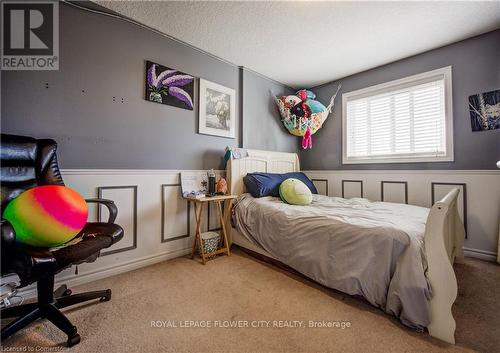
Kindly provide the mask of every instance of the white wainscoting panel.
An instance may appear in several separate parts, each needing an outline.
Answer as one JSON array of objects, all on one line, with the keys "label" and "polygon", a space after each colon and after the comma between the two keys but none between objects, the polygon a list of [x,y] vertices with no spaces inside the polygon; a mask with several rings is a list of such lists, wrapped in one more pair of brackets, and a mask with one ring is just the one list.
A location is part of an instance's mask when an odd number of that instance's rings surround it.
[{"label": "white wainscoting panel", "polygon": [[182,198],[181,188],[180,184],[162,184],[162,212],[163,212],[161,220],[161,241],[164,242],[174,241],[185,237],[189,237],[190,233],[190,228],[191,208],[188,202]]},{"label": "white wainscoting panel", "polygon": [[363,197],[364,194],[363,189],[363,180],[360,180],[342,179],[341,184],[341,196],[347,198],[359,198]]},{"label": "white wainscoting panel", "polygon": [[[66,185],[76,190],[85,198],[98,198],[98,191],[101,187],[101,197],[114,200],[118,208],[117,222],[125,229],[125,237],[111,248],[104,250],[102,255],[94,263],[79,264],[77,276],[74,267],[63,271],[56,276],[56,281],[73,286],[120,273],[190,253],[195,229],[194,207],[192,207],[188,217],[187,201],[183,199],[180,190],[179,170],[61,170]],[[91,204],[89,208],[89,221],[97,220],[97,207]],[[209,222],[211,228],[218,225],[215,219],[217,215],[214,208],[210,213],[214,220]],[[202,231],[206,231],[208,226],[208,209],[204,208],[205,220]],[[29,296],[34,294],[34,287],[30,286],[23,290],[24,295]],[[106,207],[102,207],[100,216],[103,221],[107,220],[108,214]],[[216,171],[217,178],[225,173],[222,171]],[[134,226],[136,230],[136,244],[134,247]],[[207,171],[193,171],[202,173]],[[135,186],[137,192],[134,197]]]},{"label": "white wainscoting panel", "polygon": [[318,194],[328,196],[329,191],[328,188],[328,180],[324,179],[312,179],[312,181],[316,188],[318,192]]},{"label": "white wainscoting panel", "polygon": [[[363,197],[376,201],[382,201],[382,181],[385,181],[383,201],[394,202],[404,202],[405,197],[404,184],[386,183],[390,181],[407,182],[407,203],[425,207],[431,207],[433,196],[437,201],[453,187],[458,187],[461,191],[458,202],[458,206],[460,214],[467,226],[467,237],[464,248],[466,255],[493,261],[496,261],[498,244],[500,206],[500,171],[496,170],[352,170],[332,171],[304,171],[311,179],[326,180],[327,186],[321,186],[323,191],[326,187],[330,196],[342,197],[343,187],[345,198],[360,197],[361,189],[361,183],[353,180],[362,181],[363,191]],[[314,182],[317,187],[326,183]]]},{"label": "white wainscoting panel", "polygon": [[408,183],[404,181],[398,181],[391,180],[387,181],[381,181],[381,200],[385,202],[402,203],[408,203],[408,192],[407,187],[408,189]]},{"label": "white wainscoting panel", "polygon": [[[125,185],[121,186],[117,185],[116,186],[106,187],[98,187],[98,196],[101,198],[113,200],[119,211],[115,223],[119,224],[124,230],[124,235],[122,239],[109,248],[102,251],[101,254],[102,256],[131,250],[137,247],[137,185]],[[99,205],[99,210],[98,219],[102,222],[106,222],[109,216],[108,210],[104,205]]]}]

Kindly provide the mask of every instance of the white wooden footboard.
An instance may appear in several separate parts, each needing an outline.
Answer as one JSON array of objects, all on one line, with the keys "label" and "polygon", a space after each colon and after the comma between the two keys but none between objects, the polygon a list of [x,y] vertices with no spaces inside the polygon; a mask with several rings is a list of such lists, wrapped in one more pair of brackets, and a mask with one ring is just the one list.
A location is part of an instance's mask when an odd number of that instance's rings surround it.
[{"label": "white wooden footboard", "polygon": [[445,197],[433,205],[427,220],[424,239],[428,266],[427,277],[430,283],[432,291],[432,298],[430,302],[430,316],[431,322],[428,328],[430,335],[447,342],[454,344],[455,340],[454,334],[456,326],[451,309],[457,295],[457,282],[453,267],[454,261],[463,262],[463,245],[465,233],[464,227],[458,213],[457,204],[459,189],[455,188],[448,193]]}]

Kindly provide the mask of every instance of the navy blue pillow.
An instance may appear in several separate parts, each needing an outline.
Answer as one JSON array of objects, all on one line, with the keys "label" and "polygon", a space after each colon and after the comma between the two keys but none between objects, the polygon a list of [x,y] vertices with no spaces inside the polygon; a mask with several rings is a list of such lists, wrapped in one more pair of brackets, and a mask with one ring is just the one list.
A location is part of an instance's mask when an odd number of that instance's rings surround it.
[{"label": "navy blue pillow", "polygon": [[281,174],[283,177],[283,181],[289,178],[293,178],[297,179],[301,181],[310,189],[312,194],[318,194],[317,190],[315,186],[311,180],[302,172],[291,172],[287,173]]},{"label": "navy blue pillow", "polygon": [[248,173],[243,179],[245,185],[247,190],[252,196],[257,198],[267,196],[279,197],[279,185],[285,180],[289,178],[295,178],[300,180],[307,185],[313,194],[317,194],[317,190],[311,180],[302,172],[292,172],[283,174],[271,173]]},{"label": "navy blue pillow", "polygon": [[247,191],[251,193],[253,197],[257,198],[266,196],[270,196],[279,197],[279,187],[282,181],[282,174],[266,173],[248,173],[243,179],[244,183],[246,187]]}]

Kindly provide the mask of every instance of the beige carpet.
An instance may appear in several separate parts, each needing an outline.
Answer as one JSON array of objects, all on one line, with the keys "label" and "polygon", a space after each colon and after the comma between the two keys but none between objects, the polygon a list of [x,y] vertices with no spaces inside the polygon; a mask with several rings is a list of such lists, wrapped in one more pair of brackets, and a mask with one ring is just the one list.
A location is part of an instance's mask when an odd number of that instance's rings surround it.
[{"label": "beige carpet", "polygon": [[[253,259],[237,250],[231,257],[219,257],[204,266],[187,258],[179,258],[74,288],[74,292],[107,288],[113,289],[113,299],[109,302],[90,304],[65,311],[83,338],[80,344],[72,348],[71,352],[296,352],[479,352],[500,352],[500,265],[470,259],[456,268],[459,280],[459,297],[454,309],[457,325],[457,346],[445,344],[424,333],[418,333],[404,327],[399,322],[361,300],[332,291]],[[351,328],[152,328],[150,322],[155,320],[169,320],[177,325],[186,320],[234,320],[246,320],[250,323],[255,320],[350,321]],[[45,351],[64,350],[65,335],[44,321],[39,321],[2,343],[4,347],[44,347]]]}]

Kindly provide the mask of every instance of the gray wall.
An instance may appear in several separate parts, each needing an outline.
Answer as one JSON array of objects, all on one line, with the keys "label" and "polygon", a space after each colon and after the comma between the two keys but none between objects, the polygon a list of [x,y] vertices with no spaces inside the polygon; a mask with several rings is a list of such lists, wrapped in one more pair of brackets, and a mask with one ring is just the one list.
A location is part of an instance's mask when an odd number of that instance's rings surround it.
[{"label": "gray wall", "polygon": [[242,85],[244,94],[242,103],[243,109],[243,147],[249,148],[275,151],[298,152],[298,138],[289,134],[281,122],[279,112],[270,92],[271,90],[278,96],[290,94],[294,92],[292,89],[283,85],[269,80],[249,70],[242,69]]},{"label": "gray wall", "polygon": [[[461,170],[496,169],[496,160],[500,160],[500,129],[490,131],[472,132],[468,107],[468,95],[500,89],[500,29],[492,32],[418,55],[367,71],[344,78],[332,83],[313,88],[321,101],[327,102],[337,87],[338,82],[342,82],[342,89],[337,98],[333,114],[313,137],[313,149],[300,152],[301,167],[305,170],[362,169],[453,169]],[[355,90],[443,67],[452,65],[454,137],[455,162],[426,163],[402,163],[386,164],[342,165],[341,93]]]},{"label": "gray wall", "polygon": [[[149,169],[202,169],[223,167],[221,156],[226,145],[235,146],[241,145],[242,128],[239,102],[243,95],[239,68],[176,41],[130,23],[77,9],[71,6],[60,3],[60,71],[33,71],[3,72],[1,81],[2,87],[1,104],[2,121],[1,132],[53,138],[58,141],[60,162],[62,168]],[[145,59],[236,89],[237,99],[237,139],[231,139],[197,134],[198,126],[198,82],[195,83],[195,111],[145,101],[144,93]],[[245,114],[266,119],[270,115],[262,116],[262,106],[268,107],[269,98],[259,102],[260,97],[250,93],[248,101],[254,103],[245,109]],[[245,86],[249,92],[267,87],[275,87],[277,83],[260,77],[255,88],[250,81]],[[273,130],[260,130],[257,126],[250,124],[245,134],[252,137],[253,133],[275,135]],[[255,148],[265,148],[258,141],[251,145]],[[280,148],[287,148],[283,143]]]}]

